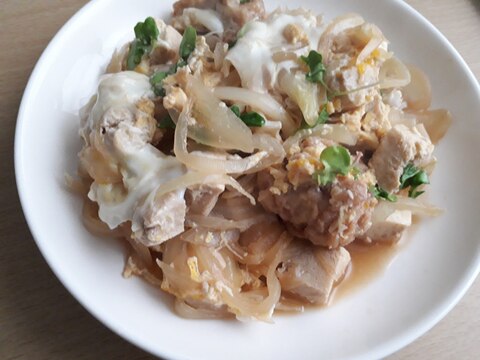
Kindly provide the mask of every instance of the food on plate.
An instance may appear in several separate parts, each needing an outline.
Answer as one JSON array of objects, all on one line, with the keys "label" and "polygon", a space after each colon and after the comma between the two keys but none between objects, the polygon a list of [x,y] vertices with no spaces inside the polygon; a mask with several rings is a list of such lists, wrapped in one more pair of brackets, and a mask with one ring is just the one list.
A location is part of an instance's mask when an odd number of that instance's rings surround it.
[{"label": "food on plate", "polygon": [[275,310],[301,310],[306,304],[328,304],[333,290],[344,278],[351,264],[350,245],[396,244],[416,216],[436,216],[442,212],[424,200],[436,161],[433,147],[445,135],[452,118],[447,110],[430,110],[431,87],[423,71],[402,62],[389,48],[389,44],[379,28],[353,13],[328,21],[306,9],[278,9],[268,14],[262,0],[182,0],[175,2],[170,23],[149,17],[134,27],[135,38],[114,53],[91,101],[82,109],[80,133],[83,140],[78,173],[81,181],[69,180],[85,196],[83,216],[86,227],[97,235],[123,238],[130,246],[123,276],[137,275],[176,297],[175,308],[180,315],[193,318],[235,316],[240,319],[270,320]]}]

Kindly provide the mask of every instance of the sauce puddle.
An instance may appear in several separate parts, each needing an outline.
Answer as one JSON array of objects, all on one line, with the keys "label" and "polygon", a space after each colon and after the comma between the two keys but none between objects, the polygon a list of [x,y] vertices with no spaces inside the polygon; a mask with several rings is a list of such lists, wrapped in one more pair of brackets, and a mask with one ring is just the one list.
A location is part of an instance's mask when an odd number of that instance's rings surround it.
[{"label": "sauce puddle", "polygon": [[395,255],[403,246],[399,243],[395,244],[386,244],[364,245],[351,244],[346,247],[351,256],[351,263],[343,280],[334,290],[331,296],[329,303],[331,304],[346,296],[350,295],[364,286],[385,272],[388,266],[393,260]]}]

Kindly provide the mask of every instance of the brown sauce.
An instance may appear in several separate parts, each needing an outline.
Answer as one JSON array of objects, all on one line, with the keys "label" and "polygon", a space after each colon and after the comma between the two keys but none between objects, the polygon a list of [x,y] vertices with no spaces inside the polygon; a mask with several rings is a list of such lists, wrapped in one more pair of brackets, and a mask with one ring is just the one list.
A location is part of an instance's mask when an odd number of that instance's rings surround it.
[{"label": "brown sauce", "polygon": [[362,245],[352,244],[346,247],[351,256],[351,263],[343,280],[336,288],[332,294],[330,299],[330,303],[334,303],[343,297],[350,295],[361,288],[374,279],[384,273],[388,266],[394,258],[395,254],[403,247],[401,243],[396,244],[386,244]]},{"label": "brown sauce", "polygon": [[343,297],[351,295],[376,278],[384,273],[393,260],[398,252],[405,250],[406,246],[412,238],[421,221],[417,217],[412,217],[412,224],[403,235],[401,239],[398,243],[388,243],[384,244],[378,243],[371,245],[351,244],[346,247],[351,256],[351,263],[343,279],[331,293],[329,304],[333,304]]}]

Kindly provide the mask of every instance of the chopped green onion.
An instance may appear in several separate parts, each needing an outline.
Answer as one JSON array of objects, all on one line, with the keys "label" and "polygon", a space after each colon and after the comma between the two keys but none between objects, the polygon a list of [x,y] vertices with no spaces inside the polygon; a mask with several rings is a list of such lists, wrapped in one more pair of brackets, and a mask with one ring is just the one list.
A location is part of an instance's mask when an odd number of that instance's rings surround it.
[{"label": "chopped green onion", "polygon": [[242,5],[250,2],[252,0],[240,0],[240,4]]},{"label": "chopped green onion", "polygon": [[232,105],[230,108],[232,112],[244,122],[247,126],[252,127],[260,127],[264,126],[265,122],[265,119],[261,115],[256,112],[249,112],[241,114],[240,108],[236,105]]},{"label": "chopped green onion", "polygon": [[138,22],[134,29],[136,39],[132,43],[130,47],[129,53],[127,57],[127,69],[132,70],[140,63],[142,58],[144,54],[150,52],[154,43],[159,35],[159,31],[155,21],[152,17],[148,17],[144,22]]},{"label": "chopped green onion", "polygon": [[181,58],[182,59],[186,61],[187,61],[192,52],[194,51],[196,42],[197,34],[197,33],[194,27],[188,26],[185,30],[180,46],[179,50],[179,54]]},{"label": "chopped green onion", "polygon": [[129,70],[133,70],[141,61],[141,59],[145,53],[145,47],[142,45],[136,40],[134,40],[131,45],[127,59],[127,69]]},{"label": "chopped green onion", "polygon": [[249,112],[241,115],[240,118],[247,126],[254,127],[261,127],[265,125],[265,120],[261,115],[256,112]]},{"label": "chopped green onion", "polygon": [[234,105],[230,107],[231,111],[238,117],[240,118],[241,114],[240,109],[237,105]]},{"label": "chopped green onion", "polygon": [[150,78],[150,82],[154,91],[155,95],[160,96],[165,96],[165,91],[163,88],[163,81],[169,74],[170,76],[169,72],[160,71],[156,73]]}]

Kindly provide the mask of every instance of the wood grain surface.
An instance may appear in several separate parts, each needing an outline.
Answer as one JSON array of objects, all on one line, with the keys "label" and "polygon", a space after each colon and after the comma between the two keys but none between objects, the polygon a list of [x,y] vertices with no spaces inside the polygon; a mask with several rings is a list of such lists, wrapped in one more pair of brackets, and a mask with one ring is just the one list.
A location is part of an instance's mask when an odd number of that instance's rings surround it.
[{"label": "wood grain surface", "polygon": [[[87,1],[83,0],[0,0],[0,247],[0,359],[153,359],[153,357],[118,337],[90,315],[63,287],[53,274],[39,252],[26,225],[18,199],[14,177],[13,156],[14,134],[17,113],[23,91],[33,67],[46,45],[64,23]],[[438,324],[426,334],[410,345],[390,357],[392,359],[480,359],[480,280],[477,280],[459,304]],[[460,52],[479,80],[480,77],[480,0],[406,0],[441,30]]]}]

